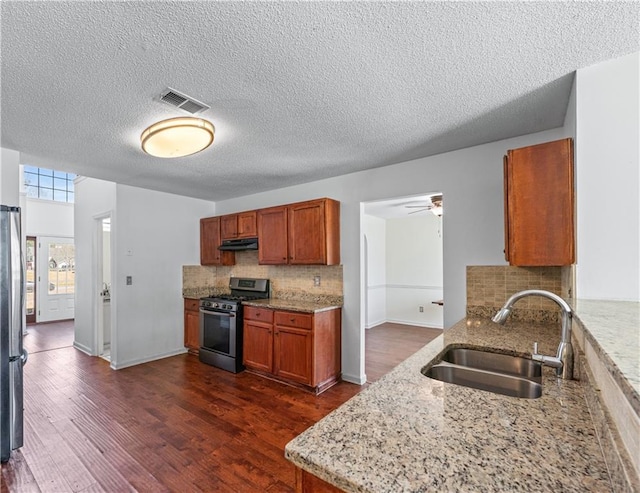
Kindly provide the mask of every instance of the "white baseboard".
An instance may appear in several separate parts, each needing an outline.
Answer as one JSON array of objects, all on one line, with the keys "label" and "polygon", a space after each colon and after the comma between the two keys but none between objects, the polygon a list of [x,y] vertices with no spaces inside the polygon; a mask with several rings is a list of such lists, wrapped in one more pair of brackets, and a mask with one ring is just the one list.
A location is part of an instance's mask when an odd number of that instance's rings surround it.
[{"label": "white baseboard", "polygon": [[360,385],[364,385],[366,382],[366,375],[361,378],[355,376],[342,373],[341,378],[344,381],[355,384]]},{"label": "white baseboard", "polygon": [[111,368],[117,370],[153,361],[170,357],[186,353],[188,349],[184,348],[180,348],[175,350],[164,353],[153,355],[148,357],[135,359],[123,362],[111,362]]},{"label": "white baseboard", "polygon": [[365,329],[369,329],[384,323],[387,321],[383,319],[379,319],[381,320],[378,320],[371,322],[365,326]]},{"label": "white baseboard", "polygon": [[84,345],[79,343],[76,341],[73,342],[73,347],[78,350],[90,356],[94,356],[93,351],[92,353],[91,349]]},{"label": "white baseboard", "polygon": [[385,322],[392,323],[393,323],[405,325],[409,325],[428,328],[443,329],[443,324],[427,324],[419,322],[407,320],[389,319]]}]

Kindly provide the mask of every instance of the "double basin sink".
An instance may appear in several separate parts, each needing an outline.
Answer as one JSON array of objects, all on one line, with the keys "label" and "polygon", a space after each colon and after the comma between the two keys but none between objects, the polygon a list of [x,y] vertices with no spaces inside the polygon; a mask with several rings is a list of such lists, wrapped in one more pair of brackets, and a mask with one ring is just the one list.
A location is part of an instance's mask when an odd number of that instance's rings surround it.
[{"label": "double basin sink", "polygon": [[514,397],[534,399],[542,396],[542,363],[522,357],[480,349],[455,347],[447,350],[432,364],[425,366],[421,371],[425,376],[437,380]]}]

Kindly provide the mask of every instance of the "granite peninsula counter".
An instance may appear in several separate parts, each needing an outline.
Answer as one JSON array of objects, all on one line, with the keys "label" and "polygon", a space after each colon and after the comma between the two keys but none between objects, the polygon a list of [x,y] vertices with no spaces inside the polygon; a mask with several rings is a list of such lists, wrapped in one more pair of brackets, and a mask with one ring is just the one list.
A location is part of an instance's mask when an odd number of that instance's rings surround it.
[{"label": "granite peninsula counter", "polygon": [[453,326],[379,380],[287,444],[284,455],[296,466],[348,492],[505,491],[612,491],[609,476],[585,399],[584,382],[557,380],[553,368],[544,368],[543,395],[537,399],[519,399],[433,380],[421,375],[420,370],[439,355],[446,346],[454,345],[488,347],[522,355],[530,355],[533,342],[538,341],[542,354],[555,354],[561,331],[557,324],[536,326],[514,322],[501,326],[486,320],[468,318]]}]

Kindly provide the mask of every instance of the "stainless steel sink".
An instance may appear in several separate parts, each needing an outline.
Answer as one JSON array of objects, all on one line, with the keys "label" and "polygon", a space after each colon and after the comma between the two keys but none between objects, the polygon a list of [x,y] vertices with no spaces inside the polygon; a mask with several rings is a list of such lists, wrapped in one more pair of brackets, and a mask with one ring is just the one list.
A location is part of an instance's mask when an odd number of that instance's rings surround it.
[{"label": "stainless steel sink", "polygon": [[487,370],[530,379],[540,379],[542,375],[542,363],[525,358],[506,354],[466,348],[454,348],[447,351],[442,357],[442,361],[466,367],[474,368],[482,370]]},{"label": "stainless steel sink", "polygon": [[466,348],[454,348],[447,351],[433,364],[422,369],[422,373],[426,376],[437,380],[509,396],[523,398],[539,398],[542,394],[542,363],[529,359],[505,354]]}]

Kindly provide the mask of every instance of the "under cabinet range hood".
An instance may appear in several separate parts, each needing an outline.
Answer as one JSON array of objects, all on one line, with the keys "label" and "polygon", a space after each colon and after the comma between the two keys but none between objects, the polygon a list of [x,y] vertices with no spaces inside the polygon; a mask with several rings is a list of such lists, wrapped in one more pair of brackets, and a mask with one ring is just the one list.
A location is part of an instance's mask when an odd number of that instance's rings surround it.
[{"label": "under cabinet range hood", "polygon": [[258,250],[258,238],[245,238],[241,239],[223,240],[221,245],[217,248],[220,250],[227,251]]}]

